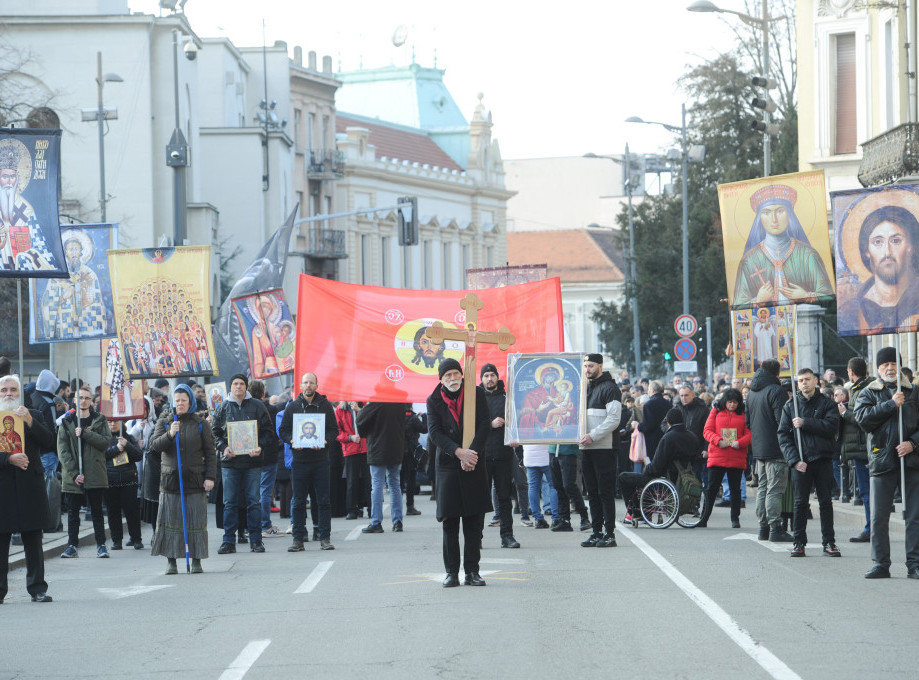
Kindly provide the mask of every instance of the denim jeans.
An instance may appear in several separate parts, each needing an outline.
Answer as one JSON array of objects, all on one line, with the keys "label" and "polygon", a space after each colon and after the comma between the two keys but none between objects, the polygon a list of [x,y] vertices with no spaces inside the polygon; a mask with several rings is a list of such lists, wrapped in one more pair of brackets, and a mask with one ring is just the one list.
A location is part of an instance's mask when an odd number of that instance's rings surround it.
[{"label": "denim jeans", "polygon": [[[729,502],[731,497],[730,487],[726,475],[722,482],[722,500]],[[746,493],[745,472],[741,478],[740,493],[742,502],[746,502]]]},{"label": "denim jeans", "polygon": [[41,454],[41,460],[44,471],[44,477],[47,482],[54,474],[57,468],[58,462],[58,457],[55,452]]},{"label": "denim jeans", "polygon": [[[528,479],[529,495],[529,503],[531,509],[536,508],[534,512],[534,519],[541,519],[537,511],[541,507],[540,500],[540,493],[543,488],[543,482],[551,482],[551,469],[549,465],[544,466],[526,467]],[[548,495],[553,521],[559,521],[558,500],[558,496],[554,487],[549,484],[549,490]]]},{"label": "denim jeans", "polygon": [[266,465],[261,468],[260,489],[260,496],[261,528],[263,532],[267,531],[272,528],[271,513],[271,507],[273,503],[274,488],[277,471],[277,464]]},{"label": "denim jeans", "polygon": [[870,532],[871,511],[870,510],[870,478],[866,460],[854,459],[855,473],[859,496],[862,498],[866,519],[865,531]]},{"label": "denim jeans", "polygon": [[371,485],[371,524],[377,525],[382,523],[383,512],[384,482],[390,490],[391,502],[391,517],[394,524],[403,520],[402,496],[400,482],[401,463],[392,465],[370,465]]},{"label": "denim jeans", "polygon": [[305,506],[311,483],[315,490],[319,516],[319,527],[320,540],[326,540],[330,539],[331,519],[330,492],[330,464],[328,460],[313,462],[292,462],[291,476],[293,495],[292,508],[293,540],[304,541],[308,536],[305,525],[306,515]]},{"label": "denim jeans", "polygon": [[224,512],[223,522],[224,533],[223,542],[228,543],[235,543],[240,510],[239,503],[240,493],[242,493],[246,504],[246,517],[250,543],[256,543],[262,541],[261,524],[261,507],[259,501],[259,487],[262,467],[254,468],[222,468]]}]

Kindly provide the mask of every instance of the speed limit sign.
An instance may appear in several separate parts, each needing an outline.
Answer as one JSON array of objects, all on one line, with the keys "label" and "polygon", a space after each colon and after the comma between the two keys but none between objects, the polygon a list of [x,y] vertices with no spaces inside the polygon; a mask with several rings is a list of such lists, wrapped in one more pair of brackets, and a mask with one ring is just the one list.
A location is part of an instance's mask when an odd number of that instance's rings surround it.
[{"label": "speed limit sign", "polygon": [[683,337],[689,337],[695,334],[698,329],[698,323],[694,316],[687,314],[678,316],[674,324],[674,329],[678,336]]}]

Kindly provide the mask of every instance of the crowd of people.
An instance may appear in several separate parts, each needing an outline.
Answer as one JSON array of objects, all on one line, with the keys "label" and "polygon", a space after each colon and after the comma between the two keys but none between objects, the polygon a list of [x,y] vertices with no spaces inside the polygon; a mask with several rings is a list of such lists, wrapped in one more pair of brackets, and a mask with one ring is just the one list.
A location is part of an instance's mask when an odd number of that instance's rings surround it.
[{"label": "crowd of people", "polygon": [[[208,502],[216,504],[215,523],[223,533],[218,555],[233,554],[241,543],[254,553],[265,553],[265,538],[291,536],[287,552],[302,552],[311,536],[321,550],[332,550],[331,517],[369,520],[362,533],[383,534],[384,489],[390,490],[391,531],[403,532],[405,515],[417,515],[418,472],[428,475],[443,533],[444,587],[458,586],[461,565],[466,585],[483,586],[479,565],[486,515],[494,509],[489,526],[498,527],[501,548],[519,548],[513,515],[519,513],[521,526],[572,533],[571,509],[580,517],[578,528],[591,533],[579,544],[587,549],[616,547],[616,498],[625,501],[625,524],[640,520],[636,496],[652,478],[675,475],[675,464],[690,465],[704,489],[697,527],[706,527],[715,508],[730,508],[731,526],[739,529],[748,486],[757,488],[755,512],[760,540],[793,544],[791,557],[805,557],[811,494],[816,491],[823,555],[838,557],[832,500],[863,504],[866,527],[849,541],[870,543],[874,565],[865,578],[890,577],[889,516],[895,501],[905,499],[907,577],[919,577],[919,390],[891,347],[876,355],[877,376],[869,376],[866,362],[858,356],[849,361],[847,383],[828,370],[821,378],[805,367],[782,384],[779,362],[767,359],[748,382],[716,373],[710,389],[701,378],[632,382],[624,371],[616,382],[597,353],[584,356],[586,422],[578,443],[558,444],[505,442],[506,390],[493,363],[482,366],[474,395],[464,395],[463,367],[452,358],[440,362],[437,382],[420,415],[408,404],[333,402],[320,392],[319,375],[303,373],[298,390],[269,396],[264,382],[239,374],[230,377],[228,396],[211,411],[201,384],[158,380],[144,398],[144,416],[126,421],[106,419],[99,411],[99,391],[80,381],[62,382],[48,369],[26,387],[10,371],[10,361],[0,357],[0,411],[10,411],[0,446],[0,604],[6,594],[10,542],[22,541],[27,562],[26,587],[34,602],[51,602],[44,576],[42,533],[62,530],[61,515],[67,515],[65,560],[78,557],[82,513],[91,517],[96,557],[109,558],[109,550],[145,549],[142,523],[152,525],[151,554],[167,558],[166,574],[176,574],[183,557],[191,573],[201,573],[208,554]],[[463,410],[475,405],[475,432],[464,439]],[[256,434],[257,444],[241,444],[239,430]],[[17,445],[13,425],[18,416],[25,436]],[[273,524],[273,513],[290,521],[286,528]],[[306,421],[313,437],[303,439]]]}]

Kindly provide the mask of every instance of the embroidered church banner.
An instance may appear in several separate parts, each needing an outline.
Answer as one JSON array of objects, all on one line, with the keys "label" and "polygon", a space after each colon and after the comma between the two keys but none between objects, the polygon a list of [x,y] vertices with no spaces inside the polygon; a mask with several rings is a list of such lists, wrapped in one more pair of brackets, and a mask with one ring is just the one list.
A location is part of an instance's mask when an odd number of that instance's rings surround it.
[{"label": "embroidered church banner", "polygon": [[237,317],[248,356],[251,377],[262,379],[294,371],[294,355],[295,327],[282,289],[275,289],[233,299],[232,303]]},{"label": "embroidered church banner", "polygon": [[466,269],[466,286],[470,289],[478,289],[499,287],[541,280],[547,277],[548,264],[534,264],[532,265],[519,265],[471,269]]},{"label": "embroidered church banner", "polygon": [[[458,304],[468,291],[425,291],[356,285],[301,274],[299,285],[296,349],[297,383],[304,372],[314,372],[319,380],[319,392],[334,400],[424,402],[437,385],[439,363],[449,357],[463,363],[465,347],[463,342],[447,340],[439,345],[432,343],[425,331],[438,319],[448,328],[461,328],[465,322],[465,313]],[[563,347],[563,322],[559,279],[555,277],[537,282],[475,291],[484,304],[477,314],[477,326],[482,331],[497,331],[505,325],[517,338],[514,349],[523,352],[561,352]],[[502,377],[506,375],[507,355],[494,345],[478,344],[477,367],[493,362]]]},{"label": "embroidered church banner", "polygon": [[60,235],[58,204],[61,130],[39,129],[0,129],[0,276],[27,278],[67,277]]},{"label": "embroidered church banner", "polygon": [[141,378],[211,376],[217,372],[211,333],[209,278],[210,248],[205,245],[108,251],[117,331],[122,347],[127,376],[133,379]]},{"label": "embroidered church banner", "polygon": [[99,411],[107,418],[115,420],[137,418],[142,418],[144,414],[144,400],[145,386],[143,380],[132,380],[127,377],[123,360],[121,345],[117,337],[100,341],[100,355],[103,359],[101,368],[100,397]]},{"label": "embroidered church banner", "polygon": [[718,189],[724,247],[728,297],[732,309],[739,309],[809,302],[824,302],[833,299],[836,282],[831,278],[832,264],[827,220],[824,176],[822,171],[798,173],[720,185]]},{"label": "embroidered church banner", "polygon": [[43,343],[112,337],[116,334],[107,251],[117,248],[117,226],[113,224],[82,224],[78,225],[63,225],[60,230],[69,277],[60,279],[37,279],[30,281],[30,343]]},{"label": "embroidered church banner", "polygon": [[784,305],[777,307],[762,307],[754,309],[736,310],[731,311],[734,343],[734,375],[739,378],[752,378],[755,371],[761,367],[763,361],[770,359],[778,359],[780,366],[780,377],[791,377],[792,367],[795,320],[795,305]]},{"label": "embroidered church banner", "polygon": [[835,236],[838,307],[837,327],[839,335],[846,336],[918,331],[919,327],[919,185],[908,184],[830,193]]}]

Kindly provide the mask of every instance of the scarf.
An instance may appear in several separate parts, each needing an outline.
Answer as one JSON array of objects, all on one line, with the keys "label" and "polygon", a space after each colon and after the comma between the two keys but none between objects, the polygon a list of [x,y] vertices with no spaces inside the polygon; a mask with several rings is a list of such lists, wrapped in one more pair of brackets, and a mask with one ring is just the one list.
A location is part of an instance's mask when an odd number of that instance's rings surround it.
[{"label": "scarf", "polygon": [[454,418],[458,426],[461,426],[461,422],[460,415],[462,411],[463,401],[463,392],[462,388],[457,392],[456,397],[451,396],[451,394],[446,388],[442,386],[441,389],[444,400],[451,414]]}]

